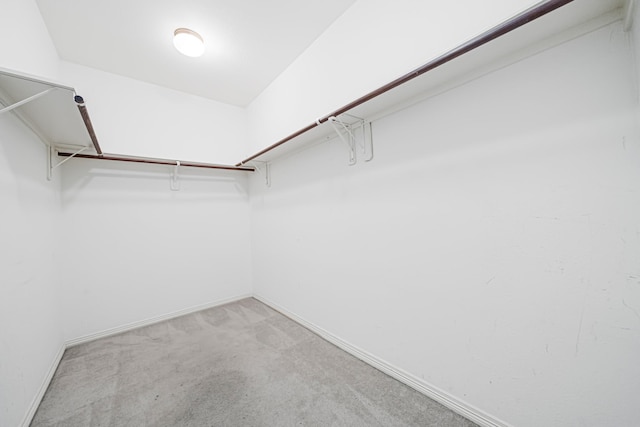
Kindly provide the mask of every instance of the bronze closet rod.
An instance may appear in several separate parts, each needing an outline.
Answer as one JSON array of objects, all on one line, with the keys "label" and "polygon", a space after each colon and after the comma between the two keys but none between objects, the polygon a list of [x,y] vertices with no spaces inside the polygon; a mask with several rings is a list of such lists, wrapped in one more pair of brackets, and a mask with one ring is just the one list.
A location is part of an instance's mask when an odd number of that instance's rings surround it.
[{"label": "bronze closet rod", "polygon": [[533,7],[515,16],[493,28],[475,37],[418,68],[391,82],[361,97],[288,136],[283,139],[240,162],[235,166],[241,166],[309,131],[327,121],[331,117],[337,117],[360,105],[425,73],[441,66],[448,62],[522,26],[551,12],[573,1],[574,0],[550,0]]},{"label": "bronze closet rod", "polygon": [[204,163],[184,161],[176,161],[163,159],[131,156],[118,155],[100,154],[96,155],[92,154],[76,154],[64,152],[58,152],[58,156],[65,157],[72,157],[92,159],[114,161],[140,163],[164,165],[177,166],[179,162],[179,166],[210,169],[214,169],[255,172],[254,167],[242,166],[224,165]]},{"label": "bronze closet rod", "polygon": [[100,147],[87,110],[86,106],[85,106],[83,97],[75,94],[74,99],[77,104],[79,110],[87,130],[89,134],[95,150],[101,156],[103,153]]}]

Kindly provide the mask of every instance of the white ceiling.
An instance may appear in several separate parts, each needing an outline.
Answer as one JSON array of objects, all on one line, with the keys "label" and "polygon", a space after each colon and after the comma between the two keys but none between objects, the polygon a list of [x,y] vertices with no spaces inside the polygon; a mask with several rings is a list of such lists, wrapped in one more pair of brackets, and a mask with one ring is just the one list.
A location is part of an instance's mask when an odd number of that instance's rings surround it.
[{"label": "white ceiling", "polygon": [[[239,106],[246,106],[352,4],[355,0],[165,0],[37,0],[40,11],[60,58],[64,60]],[[191,28],[204,38],[206,45],[205,55],[199,58],[186,57],[176,51],[172,43],[173,31],[180,27]]]}]

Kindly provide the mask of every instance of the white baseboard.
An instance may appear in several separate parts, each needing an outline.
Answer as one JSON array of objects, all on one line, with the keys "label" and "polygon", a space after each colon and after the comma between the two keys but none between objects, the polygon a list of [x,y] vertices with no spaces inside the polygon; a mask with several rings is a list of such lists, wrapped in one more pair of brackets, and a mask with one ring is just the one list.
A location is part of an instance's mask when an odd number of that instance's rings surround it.
[{"label": "white baseboard", "polygon": [[359,359],[421,393],[457,413],[483,427],[511,427],[511,425],[490,415],[460,399],[389,363],[341,339],[325,330],[259,295],[254,295],[253,297],[320,336],[324,339]]},{"label": "white baseboard", "polygon": [[210,308],[252,297],[251,293],[195,306],[147,319],[131,323],[67,341],[61,346],[44,378],[42,383],[20,425],[23,427],[29,427],[52,379],[62,359],[65,349],[102,338],[129,331],[138,328],[150,325]]},{"label": "white baseboard", "polygon": [[147,326],[167,320],[204,310],[210,308],[234,302],[243,299],[252,297],[252,294],[246,294],[195,306],[158,316],[130,323],[116,327],[107,329],[103,331],[90,334],[69,340],[65,342],[65,348],[68,348],[110,336]]},{"label": "white baseboard", "polygon": [[38,391],[34,397],[29,407],[28,411],[25,415],[21,424],[22,427],[29,427],[42,400],[56,371],[66,348],[63,344],[55,356],[44,378]]},{"label": "white baseboard", "polygon": [[64,352],[67,348],[153,324],[247,298],[252,297],[265,304],[315,333],[321,337],[357,358],[423,394],[446,407],[483,427],[512,427],[511,425],[492,416],[460,399],[389,363],[347,342],[312,323],[261,296],[247,294],[191,307],[163,315],[131,323],[67,341],[60,349],[56,355],[44,379],[42,384],[21,424],[22,427],[28,427],[31,422],[61,360]]}]

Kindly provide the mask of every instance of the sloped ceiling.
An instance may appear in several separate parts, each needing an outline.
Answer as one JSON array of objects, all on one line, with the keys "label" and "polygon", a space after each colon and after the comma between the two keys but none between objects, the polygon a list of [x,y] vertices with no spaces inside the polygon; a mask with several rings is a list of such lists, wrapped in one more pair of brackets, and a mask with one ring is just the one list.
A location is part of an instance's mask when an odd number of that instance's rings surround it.
[{"label": "sloped ceiling", "polygon": [[[82,65],[148,82],[238,106],[246,106],[352,4],[356,0],[232,0],[193,0],[181,1],[155,0],[112,0],[108,1],[88,0],[37,0],[38,7],[61,59]],[[185,57],[174,49],[172,41],[174,29],[184,26],[198,32],[206,42],[205,54],[199,58]]]}]

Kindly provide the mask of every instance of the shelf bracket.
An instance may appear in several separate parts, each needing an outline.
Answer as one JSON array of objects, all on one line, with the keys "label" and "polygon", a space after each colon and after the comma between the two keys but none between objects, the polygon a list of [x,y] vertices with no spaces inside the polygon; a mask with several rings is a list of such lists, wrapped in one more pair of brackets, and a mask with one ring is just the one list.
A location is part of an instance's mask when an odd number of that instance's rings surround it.
[{"label": "shelf bracket", "polygon": [[52,87],[22,100],[14,103],[1,109],[0,110],[0,114],[6,112],[10,111],[25,104],[41,97],[57,89],[56,87]]},{"label": "shelf bracket", "polygon": [[[370,162],[374,158],[373,145],[373,140],[372,123],[363,118],[345,113],[342,115],[355,119],[355,121],[349,124],[355,136],[355,140],[361,148],[365,163],[366,162]],[[361,139],[357,137],[361,134]]]},{"label": "shelf bracket", "polygon": [[[265,184],[267,188],[271,188],[271,174],[270,169],[271,165],[269,161],[265,162],[252,161],[247,163],[248,164],[255,168],[258,172],[258,173],[262,173],[264,170],[265,176]],[[264,169],[259,166],[258,163],[260,163],[264,165]]]},{"label": "shelf bracket", "polygon": [[351,125],[338,119],[334,116],[328,117],[328,122],[330,123],[341,140],[348,146],[349,152],[349,166],[353,166],[357,163],[356,148],[356,139],[354,134],[351,129]]},{"label": "shelf bracket", "polygon": [[365,119],[347,114],[343,114],[357,120],[351,124],[340,120],[333,116],[329,117],[328,122],[330,122],[340,139],[348,145],[349,149],[349,165],[352,166],[357,163],[357,147],[360,146],[365,162],[370,162],[374,156],[373,149],[372,126],[371,122],[365,120]]},{"label": "shelf bracket", "polygon": [[48,155],[47,176],[47,180],[50,182],[53,176],[53,171],[72,158],[77,155],[88,149],[90,147],[83,147],[77,151],[71,154],[70,156],[59,162],[54,164],[54,159],[56,156],[56,150],[53,146],[49,146],[47,151]]},{"label": "shelf bracket", "polygon": [[363,133],[363,152],[367,157],[365,158],[365,162],[370,162],[374,157],[373,134],[373,129],[371,121],[363,121],[362,127]]},{"label": "shelf bracket", "polygon": [[271,165],[270,162],[265,162],[265,184],[269,189],[271,186],[271,174],[270,169]]},{"label": "shelf bracket", "polygon": [[176,161],[176,165],[175,165],[171,176],[170,183],[170,189],[173,191],[179,191],[180,189],[179,172],[180,165],[180,161]]}]

